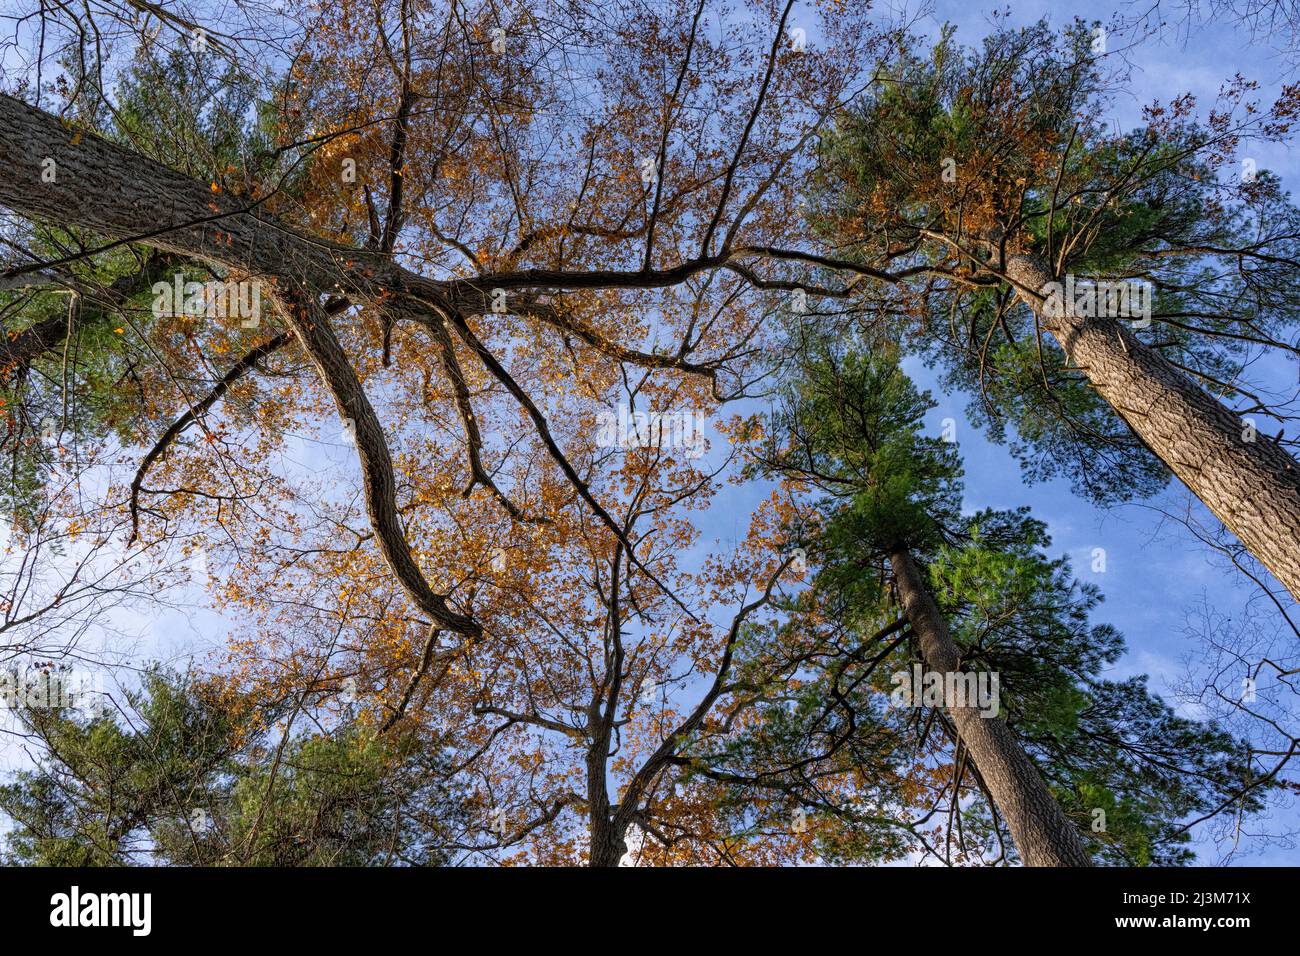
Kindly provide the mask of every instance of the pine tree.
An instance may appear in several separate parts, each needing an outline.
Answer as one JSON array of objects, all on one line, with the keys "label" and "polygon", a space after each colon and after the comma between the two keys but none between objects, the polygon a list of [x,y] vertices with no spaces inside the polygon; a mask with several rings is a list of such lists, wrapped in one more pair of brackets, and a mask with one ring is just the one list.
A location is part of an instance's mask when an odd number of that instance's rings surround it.
[{"label": "pine tree", "polygon": [[[1123,640],[1110,626],[1088,624],[1100,597],[1096,587],[1074,582],[1066,559],[1049,559],[1047,530],[1024,511],[962,513],[961,469],[954,445],[922,435],[923,415],[934,404],[903,375],[892,349],[816,346],[773,420],[772,435],[761,466],[807,490],[817,510],[801,533],[819,569],[788,629],[798,633],[819,618],[841,621],[862,640],[856,652],[826,671],[809,691],[825,702],[857,687],[862,698],[854,711],[864,737],[900,736],[899,721],[916,731],[915,760],[930,759],[935,710],[904,710],[890,721],[867,698],[895,693],[919,658],[926,671],[997,674],[997,716],[948,701],[937,715],[947,737],[953,789],[960,787],[965,767],[987,813],[962,811],[961,843],[986,849],[999,838],[991,808],[1005,820],[1019,857],[1029,864],[1085,865],[1090,860],[1135,864],[1184,862],[1184,818],[1219,811],[1243,787],[1243,745],[1216,727],[1179,718],[1138,679],[1116,682],[1103,677],[1123,652]],[[1248,811],[1261,808],[1257,792],[1246,800]],[[905,630],[887,624],[900,615]]]},{"label": "pine tree", "polygon": [[[1288,137],[1297,93],[1290,88],[1270,110],[1253,102],[1250,83],[1231,83],[1204,123],[1195,122],[1190,96],[1151,106],[1141,127],[1120,133],[1099,120],[1117,79],[1106,75],[1094,32],[1079,21],[1057,36],[1043,23],[1023,29],[998,28],[974,51],[959,47],[948,30],[927,59],[905,44],[881,65],[880,81],[828,140],[813,221],[861,269],[874,268],[906,281],[915,347],[947,370],[949,383],[978,396],[974,411],[998,438],[1009,423],[1018,430],[1014,449],[1032,478],[1062,471],[1088,496],[1101,503],[1155,492],[1171,470],[1295,596],[1300,596],[1300,473],[1289,443],[1256,434],[1251,414],[1285,416],[1241,380],[1252,349],[1294,355],[1300,239],[1300,213],[1266,169],[1239,176],[1234,153],[1245,143]],[[867,297],[899,301],[898,290],[867,285]]]},{"label": "pine tree", "polygon": [[282,722],[293,710],[285,704],[271,709],[243,694],[233,696],[218,683],[154,668],[146,674],[140,689],[120,695],[121,710],[109,705],[93,716],[70,708],[16,710],[37,756],[35,768],[18,771],[13,782],[0,787],[0,814],[8,818],[6,862],[12,865],[112,866],[119,865],[241,865],[292,866],[437,865],[447,859],[449,837],[461,810],[436,749],[408,736],[378,736],[373,729],[349,720],[331,720],[329,730],[285,735]]}]

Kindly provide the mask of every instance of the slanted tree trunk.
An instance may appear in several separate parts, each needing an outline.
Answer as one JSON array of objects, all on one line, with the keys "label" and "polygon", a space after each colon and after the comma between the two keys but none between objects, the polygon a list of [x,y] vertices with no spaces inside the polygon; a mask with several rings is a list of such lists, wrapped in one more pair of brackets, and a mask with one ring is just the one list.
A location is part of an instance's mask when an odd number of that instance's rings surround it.
[{"label": "slanted tree trunk", "polygon": [[91,133],[78,133],[63,126],[56,117],[0,93],[0,205],[31,219],[82,228],[98,235],[135,242],[168,252],[203,260],[292,287],[298,283],[316,293],[352,296],[369,301],[410,291],[443,301],[447,288],[398,266],[389,255],[332,243],[297,232],[272,216],[262,202],[238,199]]},{"label": "slanted tree trunk", "polygon": [[[1001,717],[983,716],[976,707],[947,707],[948,712],[981,777],[1010,830],[1013,841],[1027,866],[1091,866],[1091,859],[1076,828],[1063,813],[1034,764]],[[897,592],[911,628],[918,638],[926,668],[931,672],[950,673],[961,669],[958,651],[927,584],[907,549],[900,549],[889,555]]]},{"label": "slanted tree trunk", "polygon": [[450,607],[445,595],[435,594],[419,569],[397,517],[391,456],[380,423],[338,341],[320,300],[345,295],[371,301],[398,290],[415,288],[439,301],[446,301],[441,287],[394,264],[389,257],[309,238],[276,221],[261,204],[240,202],[177,172],[92,134],[73,134],[54,117],[6,95],[0,95],[0,204],[30,218],[83,228],[97,234],[140,243],[168,252],[205,260],[265,278],[272,286],[272,298],[281,304],[286,321],[336,401],[341,416],[353,420],[367,508],[380,552],[415,605],[441,627],[476,640],[482,635],[479,625]]},{"label": "slanted tree trunk", "polygon": [[1123,323],[1112,318],[1048,314],[1034,294],[1056,279],[1041,258],[1021,255],[1007,257],[1005,274],[1016,282],[1019,298],[1036,312],[1043,327],[1049,331],[1098,392],[1144,442],[1296,598],[1300,600],[1300,464],[1280,446],[1263,435],[1248,433],[1242,421],[1154,350],[1141,343]]}]

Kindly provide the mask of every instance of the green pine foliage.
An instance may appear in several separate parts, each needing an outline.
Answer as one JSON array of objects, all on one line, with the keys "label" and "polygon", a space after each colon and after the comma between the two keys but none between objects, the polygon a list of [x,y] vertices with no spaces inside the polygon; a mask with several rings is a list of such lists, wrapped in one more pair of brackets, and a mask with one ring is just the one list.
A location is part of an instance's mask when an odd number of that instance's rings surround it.
[{"label": "green pine foliage", "polygon": [[[1023,28],[998,27],[975,50],[959,46],[950,27],[926,57],[905,42],[879,64],[876,83],[840,120],[825,141],[809,207],[812,228],[846,257],[880,269],[937,268],[947,275],[912,279],[906,348],[941,369],[945,387],[974,396],[969,416],[995,441],[1008,443],[1028,480],[1068,477],[1078,493],[1101,505],[1151,495],[1166,486],[1169,471],[1138,440],[1017,300],[1011,287],[981,267],[1003,247],[1036,255],[1080,279],[1131,280],[1151,283],[1153,321],[1134,333],[1218,396],[1249,409],[1259,401],[1241,375],[1261,347],[1293,353],[1300,294],[1286,275],[1300,252],[1300,213],[1269,170],[1243,181],[1234,154],[1243,142],[1277,136],[1246,84],[1228,89],[1207,124],[1193,121],[1186,99],[1150,109],[1142,126],[1119,132],[1102,122],[1110,96],[1123,82],[1103,69],[1090,25],[1078,20],[1057,33],[1045,21]],[[865,294],[867,315],[899,300],[897,289],[872,289]]]},{"label": "green pine foliage", "polygon": [[195,678],[154,668],[145,675],[140,690],[125,692],[121,705],[92,718],[70,709],[20,709],[25,731],[40,741],[37,764],[0,789],[0,814],[6,823],[4,863],[11,865],[117,866],[122,865],[243,865],[294,866],[439,865],[447,859],[446,841],[462,811],[437,750],[411,738],[378,736],[371,727],[346,720],[329,729],[287,735],[275,726],[292,712],[261,713],[232,707]]},{"label": "green pine foliage", "polygon": [[[807,699],[791,711],[774,707],[758,738],[816,751],[831,701],[852,697],[852,730],[871,759],[889,756],[897,769],[955,759],[950,740],[937,751],[933,711],[887,708],[893,677],[921,659],[911,642],[881,628],[899,615],[890,598],[886,557],[905,546],[923,563],[967,670],[998,674],[1000,711],[1102,864],[1175,865],[1191,861],[1185,823],[1228,807],[1247,814],[1262,810],[1265,786],[1238,797],[1248,782],[1244,744],[1216,726],[1179,715],[1148,689],[1145,677],[1117,679],[1110,674],[1126,645],[1110,625],[1092,623],[1102,596],[1095,586],[1077,582],[1065,557],[1052,558],[1046,528],[1025,510],[962,512],[961,467],[953,445],[922,435],[923,416],[933,403],[906,378],[889,349],[821,348],[808,358],[773,423],[773,439],[761,467],[803,484],[822,519],[804,540],[818,567],[809,588],[793,603],[791,623],[769,639],[779,644],[827,619],[840,629],[844,652],[818,661],[804,690]],[[961,839],[991,855],[1011,842],[996,832],[990,808],[968,774],[962,808]],[[743,742],[733,750],[745,760],[757,745]],[[876,794],[867,804],[888,804],[887,794]],[[911,757],[897,762],[905,740]]]}]

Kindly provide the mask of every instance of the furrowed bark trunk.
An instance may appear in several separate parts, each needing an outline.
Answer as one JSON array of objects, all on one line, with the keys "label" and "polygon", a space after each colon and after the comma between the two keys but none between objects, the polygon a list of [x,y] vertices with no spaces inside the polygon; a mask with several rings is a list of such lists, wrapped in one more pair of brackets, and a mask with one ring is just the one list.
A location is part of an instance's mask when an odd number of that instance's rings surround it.
[{"label": "furrowed bark trunk", "polygon": [[[1033,763],[1001,717],[982,717],[977,707],[947,707],[947,711],[993,799],[1009,828],[1016,847],[1027,866],[1092,866],[1092,861],[1077,830],[1064,814]],[[945,621],[909,551],[901,548],[889,556],[897,591],[908,621],[919,640],[926,667],[930,672],[951,673],[959,671],[960,658]]]},{"label": "furrowed bark trunk", "polygon": [[590,846],[588,867],[616,867],[627,850],[625,838],[626,827],[611,812],[606,774],[606,758],[609,742],[607,735],[599,736],[590,749],[587,760],[588,818]]},{"label": "furrowed bark trunk", "polygon": [[1145,443],[1275,577],[1295,598],[1300,599],[1300,464],[1281,447],[1263,435],[1247,435],[1242,421],[1154,350],[1141,343],[1123,323],[1112,318],[1082,318],[1069,315],[1051,315],[1025,289],[1038,292],[1055,278],[1043,260],[1028,256],[1008,256],[1005,272],[1022,287],[1017,295],[1038,314],[1042,326],[1049,331],[1098,392]]},{"label": "furrowed bark trunk", "polygon": [[269,213],[263,203],[241,200],[95,135],[66,128],[56,117],[0,93],[0,205],[31,219],[82,228],[103,236],[131,241],[270,279],[285,277],[321,293],[338,293],[368,300],[409,291],[436,298],[447,294],[443,287],[395,264],[390,256],[328,242],[296,232]]},{"label": "furrowed bark trunk", "polygon": [[590,821],[591,846],[588,865],[592,868],[618,867],[621,859],[627,852],[625,837],[617,832],[617,828],[608,818],[601,824],[593,816]]}]

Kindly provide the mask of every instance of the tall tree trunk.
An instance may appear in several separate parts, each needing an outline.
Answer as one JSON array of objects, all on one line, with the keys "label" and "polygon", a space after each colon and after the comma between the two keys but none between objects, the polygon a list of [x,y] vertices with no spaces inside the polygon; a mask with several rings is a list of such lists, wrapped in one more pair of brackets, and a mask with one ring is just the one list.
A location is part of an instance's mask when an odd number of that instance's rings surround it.
[{"label": "tall tree trunk", "polygon": [[[1033,763],[1001,717],[982,716],[976,707],[950,707],[946,708],[983,781],[1011,831],[1012,838],[1025,864],[1031,866],[1091,866],[1091,859],[1075,826],[1067,819]],[[918,567],[907,549],[899,549],[890,555],[896,588],[907,619],[919,640],[925,665],[931,672],[952,673],[959,671],[960,658],[947,626]]]},{"label": "tall tree trunk", "polygon": [[1009,255],[1004,272],[1020,286],[1018,293],[1100,394],[1144,442],[1294,596],[1300,600],[1300,464],[1281,447],[1263,435],[1248,434],[1237,417],[1154,350],[1141,343],[1123,323],[1112,318],[1080,318],[1068,314],[1050,315],[1030,292],[1037,292],[1056,279],[1041,258]]},{"label": "tall tree trunk", "polygon": [[625,835],[620,833],[607,813],[603,821],[597,819],[593,813],[590,820],[590,841],[589,868],[618,867],[621,860],[627,851]]},{"label": "tall tree trunk", "polygon": [[135,242],[266,278],[301,284],[317,292],[354,296],[369,301],[410,290],[435,299],[447,296],[447,287],[401,267],[388,255],[332,243],[299,233],[269,214],[263,201],[240,200],[92,133],[78,133],[63,126],[57,118],[4,94],[0,96],[0,205],[35,220],[82,228],[98,235]]},{"label": "tall tree trunk", "polygon": [[609,748],[609,733],[599,734],[589,747],[587,761],[588,818],[590,847],[588,866],[593,867],[616,867],[627,850],[625,839],[626,825],[612,813],[609,799],[606,762]]}]

